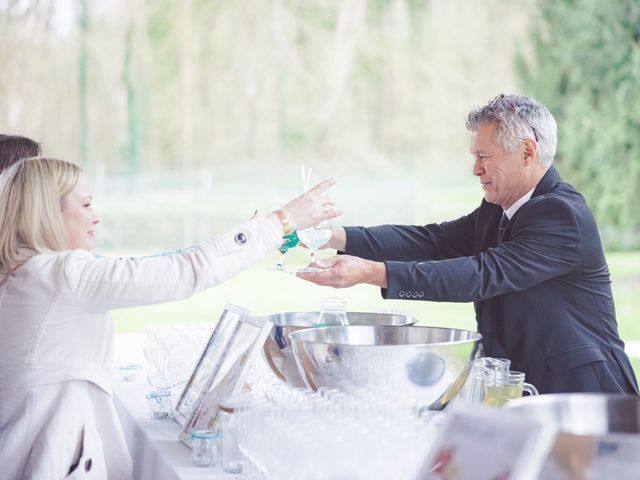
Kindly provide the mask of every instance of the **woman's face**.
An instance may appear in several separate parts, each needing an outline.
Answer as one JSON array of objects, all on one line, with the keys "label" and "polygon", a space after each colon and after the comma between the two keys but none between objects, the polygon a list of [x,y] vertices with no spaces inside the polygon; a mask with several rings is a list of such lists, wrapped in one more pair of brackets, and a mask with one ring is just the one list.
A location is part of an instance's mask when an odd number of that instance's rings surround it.
[{"label": "woman's face", "polygon": [[90,250],[93,248],[94,226],[101,221],[93,209],[92,203],[92,199],[87,178],[81,174],[76,185],[73,190],[61,198],[61,212],[67,238],[68,244],[71,249],[81,249]]}]

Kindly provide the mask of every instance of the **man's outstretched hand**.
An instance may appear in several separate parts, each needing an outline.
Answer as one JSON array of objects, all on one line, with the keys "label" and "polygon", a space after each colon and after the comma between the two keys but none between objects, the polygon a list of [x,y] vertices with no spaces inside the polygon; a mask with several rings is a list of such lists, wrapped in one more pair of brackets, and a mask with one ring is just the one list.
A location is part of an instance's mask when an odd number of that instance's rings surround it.
[{"label": "man's outstretched hand", "polygon": [[338,255],[311,265],[310,266],[316,267],[324,269],[317,272],[298,272],[296,275],[300,278],[322,286],[331,286],[335,288],[346,288],[358,284],[364,283],[378,286],[385,289],[387,285],[386,266],[383,262],[376,262],[360,258],[347,255]]}]

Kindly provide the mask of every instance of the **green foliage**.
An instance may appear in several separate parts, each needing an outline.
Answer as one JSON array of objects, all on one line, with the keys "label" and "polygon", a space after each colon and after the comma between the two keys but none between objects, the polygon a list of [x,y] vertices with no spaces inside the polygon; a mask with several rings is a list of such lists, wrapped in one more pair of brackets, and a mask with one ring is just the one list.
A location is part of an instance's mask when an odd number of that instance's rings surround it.
[{"label": "green foliage", "polygon": [[518,59],[519,72],[526,91],[550,107],[558,123],[558,136],[557,165],[564,175],[585,195],[601,227],[605,241],[613,248],[628,248],[640,245],[640,215],[637,210],[637,193],[640,189],[640,5],[637,0],[538,0],[540,18],[532,25],[532,55],[521,54]]},{"label": "green foliage", "polygon": [[[207,0],[114,2],[111,8],[92,8],[87,0],[90,28],[84,33],[80,24],[82,1],[75,1],[73,24],[63,21],[68,15],[66,2],[21,1],[0,3],[0,130],[27,134],[41,140],[46,150],[62,158],[77,159],[89,173],[140,175],[130,184],[145,184],[144,174],[166,170],[189,172],[199,169],[266,171],[300,163],[322,167],[388,175],[411,174],[429,164],[471,176],[468,136],[463,123],[469,109],[493,97],[499,91],[514,91],[513,51],[525,34],[524,24],[533,1],[517,2],[510,0],[289,0]],[[86,154],[77,155],[80,139],[87,147]]]}]

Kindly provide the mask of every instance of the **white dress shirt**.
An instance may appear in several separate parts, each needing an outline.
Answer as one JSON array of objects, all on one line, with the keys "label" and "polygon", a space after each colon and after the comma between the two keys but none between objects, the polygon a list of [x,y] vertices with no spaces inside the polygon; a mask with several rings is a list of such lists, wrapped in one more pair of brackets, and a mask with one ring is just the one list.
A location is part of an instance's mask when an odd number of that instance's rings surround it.
[{"label": "white dress shirt", "polygon": [[533,188],[519,199],[510,207],[504,211],[509,220],[510,220],[520,207],[525,204],[529,200],[530,200],[535,189]]}]

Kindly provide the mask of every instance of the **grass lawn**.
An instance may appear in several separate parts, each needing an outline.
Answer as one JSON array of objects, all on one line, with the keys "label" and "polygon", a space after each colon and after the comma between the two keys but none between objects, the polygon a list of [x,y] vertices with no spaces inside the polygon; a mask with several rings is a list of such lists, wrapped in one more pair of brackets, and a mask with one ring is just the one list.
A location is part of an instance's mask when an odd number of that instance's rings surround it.
[{"label": "grass lawn", "polygon": [[617,318],[621,337],[625,340],[631,340],[640,341],[640,251],[635,252],[613,253],[607,255],[607,257],[612,275],[612,284],[616,307]]},{"label": "grass lawn", "polygon": [[[609,253],[607,257],[612,275],[612,283],[620,335],[626,341],[640,341],[640,252]],[[637,377],[640,378],[640,358],[630,358],[631,362]]]}]

